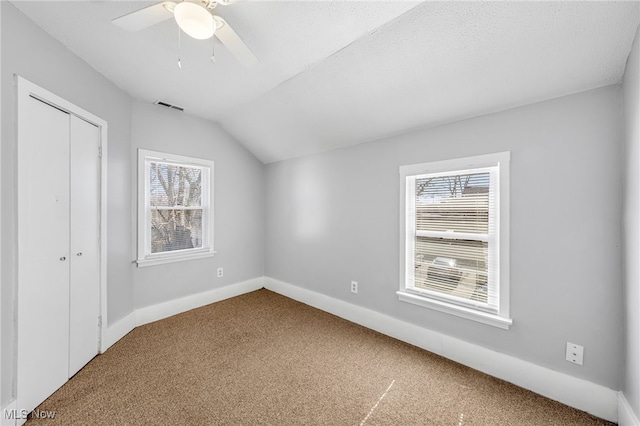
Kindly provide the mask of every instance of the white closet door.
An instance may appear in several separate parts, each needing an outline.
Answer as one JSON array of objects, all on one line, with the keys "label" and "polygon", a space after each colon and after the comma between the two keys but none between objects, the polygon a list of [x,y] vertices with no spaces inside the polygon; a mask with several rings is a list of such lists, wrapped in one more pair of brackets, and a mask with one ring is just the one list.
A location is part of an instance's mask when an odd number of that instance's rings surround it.
[{"label": "white closet door", "polygon": [[99,156],[100,134],[99,128],[75,116],[71,116],[71,129],[70,210],[71,264],[70,287],[70,335],[69,358],[69,378],[76,373],[98,353],[99,282],[100,276],[99,228],[100,224],[100,160]]},{"label": "white closet door", "polygon": [[69,313],[69,114],[30,97],[19,120],[20,142],[18,146],[19,163],[18,180],[18,230],[20,237],[18,254],[19,258],[18,315],[17,408],[31,411],[68,380]]}]

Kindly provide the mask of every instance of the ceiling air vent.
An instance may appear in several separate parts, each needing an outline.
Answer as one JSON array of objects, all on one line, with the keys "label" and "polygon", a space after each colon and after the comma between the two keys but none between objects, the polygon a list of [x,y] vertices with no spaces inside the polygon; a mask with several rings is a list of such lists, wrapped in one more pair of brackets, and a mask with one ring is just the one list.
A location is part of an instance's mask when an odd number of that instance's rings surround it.
[{"label": "ceiling air vent", "polygon": [[157,100],[159,101],[155,101],[154,104],[179,111],[183,112],[184,110],[184,108],[176,105],[174,105],[161,101]]}]

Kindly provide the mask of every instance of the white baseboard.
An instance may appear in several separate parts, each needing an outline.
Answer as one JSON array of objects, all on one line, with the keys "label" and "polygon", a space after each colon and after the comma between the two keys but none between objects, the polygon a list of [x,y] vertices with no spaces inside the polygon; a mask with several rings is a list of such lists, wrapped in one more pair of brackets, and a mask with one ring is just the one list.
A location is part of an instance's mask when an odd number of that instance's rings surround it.
[{"label": "white baseboard", "polygon": [[135,317],[135,312],[132,312],[125,317],[119,320],[107,328],[106,332],[106,336],[101,345],[101,353],[103,353],[110,347],[119,340],[135,328],[136,324]]},{"label": "white baseboard", "polygon": [[387,315],[271,278],[265,277],[264,287],[272,291],[322,310],[363,326],[419,347],[557,401],[607,420],[617,423],[618,417],[618,392],[603,386],[559,372],[507,355],[402,321]]},{"label": "white baseboard", "polygon": [[112,325],[108,327],[105,340],[101,346],[101,353],[103,353],[112,345],[138,326],[163,319],[183,312],[253,291],[257,290],[264,287],[264,277],[256,278],[214,289],[205,292],[192,295],[162,303],[137,309]]},{"label": "white baseboard", "polygon": [[[119,320],[107,328],[104,339],[101,343],[100,353],[104,353],[107,349],[131,331],[138,326],[162,319],[196,308],[254,291],[264,287],[264,277],[259,277],[253,279],[226,286],[201,293],[187,296],[182,298],[151,306],[138,309]],[[25,413],[17,412],[17,402],[15,399],[1,409],[0,426],[13,426],[20,425],[26,422]]]},{"label": "white baseboard", "polygon": [[640,420],[636,414],[631,407],[623,392],[618,392],[618,426],[640,426]]},{"label": "white baseboard", "polygon": [[260,277],[222,287],[210,290],[206,292],[196,294],[135,310],[136,326],[142,325],[159,320],[193,309],[243,294],[260,289],[264,286],[264,279]]}]

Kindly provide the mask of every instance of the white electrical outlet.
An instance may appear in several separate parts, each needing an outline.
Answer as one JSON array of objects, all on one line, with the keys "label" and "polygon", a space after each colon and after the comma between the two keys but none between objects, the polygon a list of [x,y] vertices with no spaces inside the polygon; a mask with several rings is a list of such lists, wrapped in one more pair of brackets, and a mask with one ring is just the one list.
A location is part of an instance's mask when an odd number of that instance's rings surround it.
[{"label": "white electrical outlet", "polygon": [[566,360],[570,362],[574,363],[578,365],[583,365],[584,351],[584,347],[567,341],[566,352]]},{"label": "white electrical outlet", "polygon": [[351,292],[354,293],[358,293],[358,282],[356,281],[351,281]]},{"label": "white electrical outlet", "polygon": [[217,269],[217,276],[218,278],[223,277],[223,268],[221,267]]}]

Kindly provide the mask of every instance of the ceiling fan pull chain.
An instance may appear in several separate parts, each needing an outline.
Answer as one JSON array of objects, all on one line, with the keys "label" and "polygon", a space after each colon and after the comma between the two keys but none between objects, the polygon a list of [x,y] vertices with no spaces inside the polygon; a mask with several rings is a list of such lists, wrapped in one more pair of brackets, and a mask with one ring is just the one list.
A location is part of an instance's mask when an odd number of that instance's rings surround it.
[{"label": "ceiling fan pull chain", "polygon": [[212,37],[212,49],[211,62],[216,63],[215,54],[215,42]]},{"label": "ceiling fan pull chain", "polygon": [[179,27],[178,28],[178,59],[177,63],[179,68],[181,69],[182,68],[181,63],[181,31]]}]

